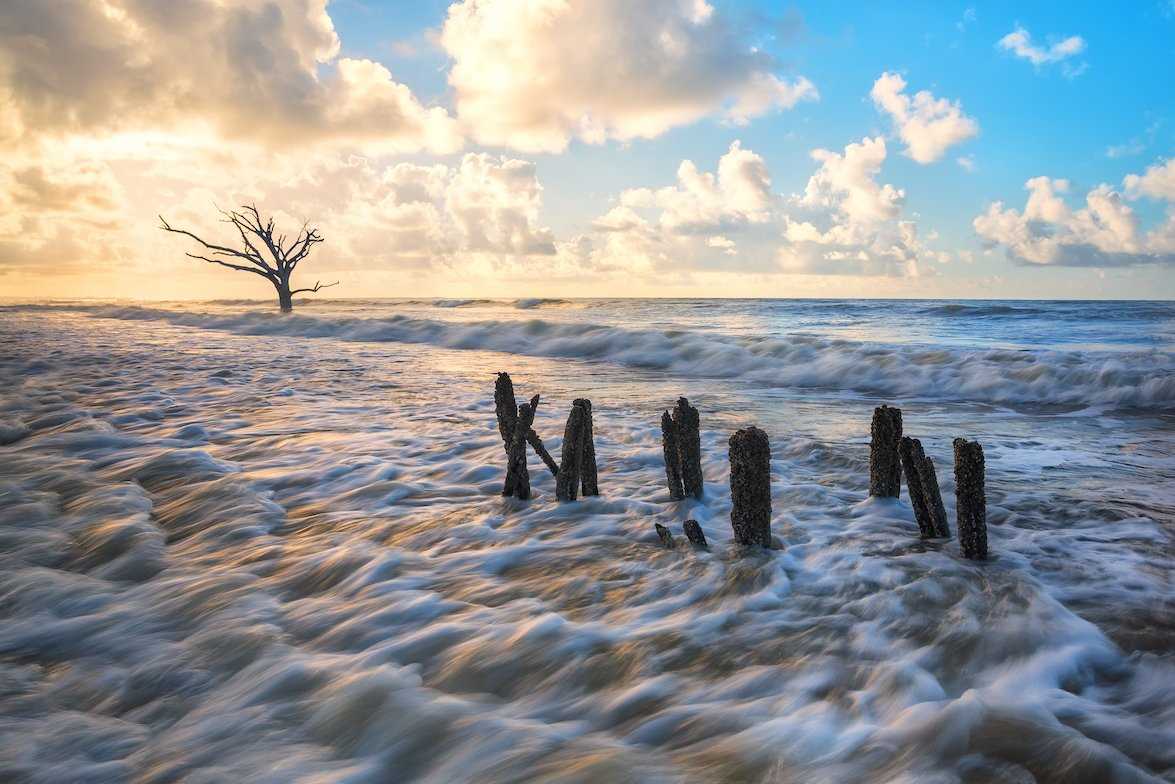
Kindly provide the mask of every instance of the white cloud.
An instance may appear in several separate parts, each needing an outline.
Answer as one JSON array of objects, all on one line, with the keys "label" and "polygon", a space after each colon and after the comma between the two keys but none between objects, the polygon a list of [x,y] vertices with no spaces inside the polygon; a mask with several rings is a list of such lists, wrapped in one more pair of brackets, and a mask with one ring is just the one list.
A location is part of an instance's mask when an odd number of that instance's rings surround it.
[{"label": "white cloud", "polygon": [[771,193],[769,176],[764,159],[736,142],[719,160],[716,173],[701,171],[692,161],[682,161],[675,185],[656,189],[640,188],[621,192],[617,205],[594,222],[595,236],[581,262],[600,269],[627,270],[633,274],[656,275],[694,270],[721,270],[729,272],[916,276],[933,269],[922,262],[944,262],[947,255],[928,249],[913,221],[902,218],[903,190],[876,181],[887,152],[882,138],[867,138],[840,151],[814,150],[811,157],[819,164],[803,192],[784,196]]},{"label": "white cloud", "polygon": [[737,123],[817,97],[817,89],[806,79],[782,80],[771,56],[748,45],[714,8],[702,0],[464,0],[451,5],[439,41],[454,61],[449,75],[459,119],[481,143],[538,151],[560,151],[574,138],[590,143],[656,137],[669,129],[713,115]]},{"label": "white cloud", "polygon": [[968,155],[966,156],[961,156],[956,159],[957,164],[963,169],[969,173],[976,171],[976,163],[973,156]]},{"label": "white cloud", "polygon": [[1150,167],[1144,175],[1128,175],[1124,181],[1126,193],[1133,199],[1144,195],[1167,200],[1169,204],[1166,220],[1148,232],[1143,231],[1138,217],[1120,193],[1108,184],[1098,185],[1086,194],[1084,206],[1073,210],[1064,199],[1070,188],[1068,180],[1037,176],[1025,184],[1029,194],[1023,211],[1005,207],[1001,202],[992,203],[985,212],[974,219],[973,228],[991,246],[1002,246],[1011,259],[1032,264],[1063,266],[1126,266],[1140,264],[1175,262],[1175,211],[1170,204],[1175,195],[1175,167],[1168,163]]},{"label": "white cloud", "polygon": [[272,145],[302,145],[321,142],[364,143],[389,151],[419,150],[452,151],[462,143],[455,122],[444,109],[426,107],[379,62],[338,56],[340,43],[323,0],[271,0],[263,4],[244,0],[176,0],[164,4],[134,0],[61,0],[53,3],[17,0],[0,4],[0,130],[10,143],[50,134],[89,134],[150,130],[187,131],[210,128],[223,137]]},{"label": "white cloud", "polygon": [[[1019,58],[1027,60],[1037,67],[1054,63],[1059,63],[1082,53],[1086,47],[1084,38],[1074,35],[1057,41],[1045,48],[1033,43],[1030,32],[1018,25],[1012,32],[1006,35],[997,42],[998,47],[1010,52]],[[1086,71],[1087,63],[1071,64],[1065,63],[1065,75],[1072,77],[1077,76]]]},{"label": "white cloud", "polygon": [[939,160],[950,147],[977,135],[979,131],[977,122],[964,114],[960,103],[936,98],[927,90],[919,91],[912,98],[904,93],[907,83],[900,75],[886,72],[877,79],[869,93],[876,107],[890,116],[899,137],[906,145],[905,154],[917,162],[924,164]]},{"label": "white cloud", "polygon": [[1124,184],[1127,194],[1132,198],[1138,198],[1144,196],[1175,203],[1175,157],[1151,166],[1141,175],[1129,174],[1124,179]]}]

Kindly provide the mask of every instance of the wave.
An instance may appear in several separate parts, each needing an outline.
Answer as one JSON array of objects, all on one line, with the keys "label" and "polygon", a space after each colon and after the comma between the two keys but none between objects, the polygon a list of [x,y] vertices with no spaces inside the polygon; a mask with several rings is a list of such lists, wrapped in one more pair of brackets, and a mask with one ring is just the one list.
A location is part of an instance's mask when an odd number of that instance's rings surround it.
[{"label": "wave", "polygon": [[514,307],[520,309],[532,309],[546,307],[558,307],[572,304],[569,300],[554,298],[525,298],[514,301]]},{"label": "wave", "polygon": [[997,304],[965,304],[953,303],[930,307],[922,311],[928,315],[953,316],[972,316],[976,317],[1001,315],[1022,316],[1038,315],[1043,312],[1038,308]]},{"label": "wave", "polygon": [[1163,351],[1106,353],[1047,350],[968,349],[867,343],[803,335],[748,337],[682,330],[638,329],[589,323],[528,320],[491,320],[457,323],[399,315],[384,318],[326,317],[255,312],[226,315],[119,306],[61,307],[57,309],[83,310],[97,317],[145,321],[162,321],[188,327],[227,331],[239,334],[326,338],[352,341],[427,344],[451,349],[480,350],[606,362],[628,367],[655,369],[686,376],[744,379],[768,386],[848,391],[899,399],[943,399],[1002,404],[1028,403],[1175,410],[1175,355]]}]

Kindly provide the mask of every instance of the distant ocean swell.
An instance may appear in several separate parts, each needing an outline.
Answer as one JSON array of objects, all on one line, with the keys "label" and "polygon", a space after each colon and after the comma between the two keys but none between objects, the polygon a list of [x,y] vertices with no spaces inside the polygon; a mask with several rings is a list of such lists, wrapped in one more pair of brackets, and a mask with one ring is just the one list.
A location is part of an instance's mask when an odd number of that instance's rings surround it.
[{"label": "distant ocean swell", "polygon": [[685,330],[672,331],[537,320],[456,323],[398,315],[384,318],[331,318],[302,315],[284,317],[263,313],[224,315],[184,312],[140,307],[70,306],[59,309],[84,311],[96,317],[163,322],[248,335],[283,335],[353,341],[425,344],[455,349],[502,351],[542,357],[561,357],[614,363],[623,366],[658,369],[683,376],[744,379],[772,386],[847,391],[908,399],[947,399],[1002,404],[1029,403],[1120,407],[1162,411],[1175,409],[1175,355],[1160,351],[1107,353],[1046,350],[1004,350],[882,345],[802,335],[752,338]]}]

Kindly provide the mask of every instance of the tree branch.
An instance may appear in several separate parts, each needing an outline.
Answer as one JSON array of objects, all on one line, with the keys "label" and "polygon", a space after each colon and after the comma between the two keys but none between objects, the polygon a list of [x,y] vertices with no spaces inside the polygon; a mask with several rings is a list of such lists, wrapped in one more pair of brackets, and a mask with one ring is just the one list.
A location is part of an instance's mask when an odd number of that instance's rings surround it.
[{"label": "tree branch", "polygon": [[258,257],[254,257],[248,253],[231,248],[210,243],[190,231],[171,227],[160,214],[161,229],[171,233],[174,233],[189,237],[217,255],[246,260],[255,266],[253,267],[244,267],[229,264],[193,254],[186,254],[192,257],[234,268],[256,273],[272,280],[276,275],[275,270],[267,265]]},{"label": "tree branch", "polygon": [[304,288],[292,290],[290,295],[306,292],[313,293],[323,289],[338,285],[340,281],[336,281],[326,284],[321,284],[320,282],[316,282],[315,286],[311,288]]}]

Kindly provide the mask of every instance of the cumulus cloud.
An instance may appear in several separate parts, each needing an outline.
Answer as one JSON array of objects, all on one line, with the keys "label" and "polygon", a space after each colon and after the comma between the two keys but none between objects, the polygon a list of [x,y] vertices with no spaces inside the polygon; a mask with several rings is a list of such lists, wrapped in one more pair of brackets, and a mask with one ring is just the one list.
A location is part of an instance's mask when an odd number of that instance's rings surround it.
[{"label": "cumulus cloud", "polygon": [[452,4],[438,40],[453,60],[449,78],[460,120],[480,142],[536,151],[560,151],[574,138],[590,143],[656,137],[669,129],[712,115],[737,123],[817,97],[815,86],[802,76],[788,81],[777,74],[777,65],[768,54],[753,48],[705,0],[464,0]]},{"label": "cumulus cloud", "polygon": [[928,90],[919,91],[911,97],[904,93],[907,83],[900,75],[886,72],[877,79],[869,93],[877,108],[890,116],[898,136],[906,145],[905,154],[919,163],[926,164],[940,159],[950,147],[978,135],[978,122],[964,114],[959,102],[935,98]]},{"label": "cumulus cloud", "polygon": [[1124,179],[1124,185],[1127,192],[1133,199],[1145,196],[1170,202],[1175,203],[1175,158],[1151,166],[1141,175],[1129,174]]},{"label": "cumulus cloud", "polygon": [[1132,199],[1147,195],[1168,201],[1167,220],[1148,232],[1142,230],[1139,219],[1124,195],[1108,184],[1097,185],[1085,195],[1084,206],[1073,210],[1065,200],[1071,186],[1067,180],[1040,176],[1028,180],[1025,186],[1029,193],[1024,209],[1005,208],[1002,202],[991,203],[986,212],[974,218],[973,226],[978,235],[991,246],[1003,247],[1010,258],[1023,263],[1060,266],[1120,266],[1175,262],[1175,211],[1169,206],[1175,196],[1171,164],[1150,167],[1144,175],[1128,175],[1124,181],[1125,189]]},{"label": "cumulus cloud", "polygon": [[[1030,33],[1020,25],[997,42],[998,47],[1012,53],[1019,58],[1027,60],[1037,67],[1054,63],[1059,63],[1082,53],[1086,47],[1084,39],[1075,35],[1059,40],[1046,47],[1033,43]],[[1066,64],[1066,75],[1076,76],[1085,70],[1085,64],[1074,65]]]},{"label": "cumulus cloud", "polygon": [[802,193],[783,195],[772,193],[769,173],[762,157],[735,142],[719,160],[714,172],[703,171],[688,159],[679,166],[676,184],[655,189],[629,189],[620,194],[616,205],[594,223],[595,234],[582,262],[603,269],[625,269],[640,274],[661,274],[691,270],[715,270],[763,273],[886,275],[914,276],[930,269],[924,262],[945,262],[945,255],[928,249],[913,220],[903,218],[904,191],[876,181],[887,153],[884,139],[868,138],[846,146],[842,153],[819,149],[811,154],[818,165]]},{"label": "cumulus cloud", "polygon": [[451,151],[461,144],[456,123],[443,108],[425,106],[382,65],[370,60],[338,57],[339,41],[323,0],[271,0],[263,4],[242,0],[177,0],[163,4],[149,0],[13,0],[0,4],[0,130],[9,142],[46,133],[104,133],[130,130],[210,128],[222,136],[271,144],[290,144],[322,141],[363,142],[393,150]]}]

